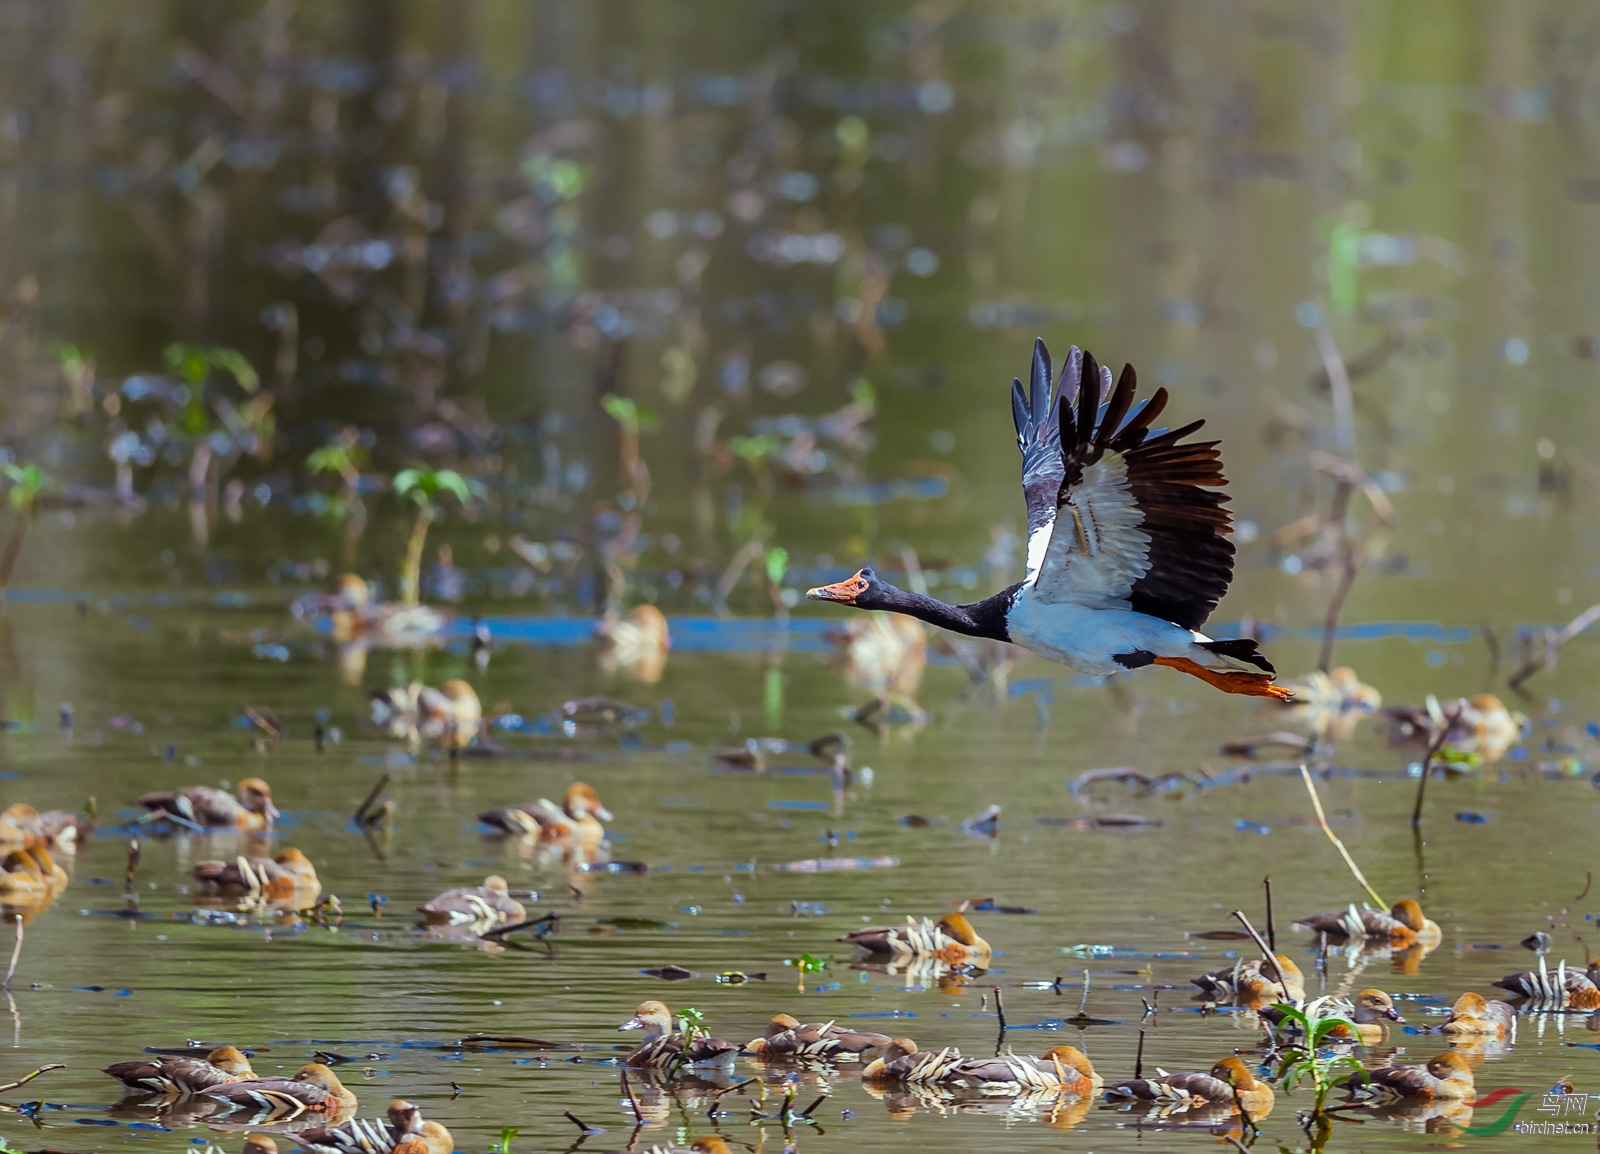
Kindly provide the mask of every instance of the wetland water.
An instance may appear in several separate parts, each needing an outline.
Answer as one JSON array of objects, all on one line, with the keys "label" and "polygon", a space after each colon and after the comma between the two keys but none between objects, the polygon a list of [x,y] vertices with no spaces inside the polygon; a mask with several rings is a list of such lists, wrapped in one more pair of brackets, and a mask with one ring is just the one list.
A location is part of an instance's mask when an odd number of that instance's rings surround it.
[{"label": "wetland water", "polygon": [[[1595,400],[1600,181],[1592,15],[1584,4],[1139,4],[31,3],[0,4],[0,385],[7,452],[51,474],[0,618],[0,801],[99,813],[64,893],[26,925],[0,1082],[63,1061],[6,1102],[45,1101],[30,1117],[0,1112],[0,1135],[17,1148],[143,1150],[240,1135],[122,1112],[102,1065],[191,1041],[251,1048],[258,1072],[290,1073],[320,1050],[341,1054],[366,1118],[400,1095],[452,1129],[458,1149],[566,1149],[579,1135],[564,1110],[604,1129],[585,1148],[623,1148],[635,1124],[614,1063],[637,1037],[614,1032],[643,998],[701,1010],[712,1033],[743,1043],[779,1011],[993,1053],[998,984],[1017,1053],[1075,1043],[1109,1081],[1131,1076],[1146,1001],[1144,1065],[1182,1071],[1265,1050],[1251,1014],[1204,1012],[1189,979],[1250,953],[1228,911],[1262,922],[1261,877],[1273,875],[1279,940],[1320,990],[1388,989],[1408,1022],[1373,1052],[1416,1063],[1448,1048],[1426,1033],[1460,993],[1537,963],[1517,942],[1543,928],[1570,964],[1597,948],[1594,890],[1552,927],[1592,870],[1600,722],[1593,639],[1579,638],[1517,698],[1503,684],[1529,635],[1597,600]],[[1020,578],[1023,513],[1006,387],[1040,334],[1169,387],[1174,424],[1204,415],[1222,442],[1240,531],[1237,578],[1210,631],[1250,618],[1284,676],[1311,671],[1349,540],[1361,547],[1334,654],[1395,705],[1494,690],[1530,719],[1501,761],[1430,785],[1421,839],[1409,828],[1418,748],[1390,749],[1372,717],[1318,755],[1330,821],[1380,894],[1420,897],[1445,942],[1414,968],[1333,953],[1319,982],[1314,942],[1287,924],[1363,897],[1314,821],[1293,760],[1241,759],[1221,747],[1305,720],[1155,669],[1102,686],[1030,657],[980,685],[935,645],[914,696],[926,723],[869,729],[849,717],[872,694],[834,665],[822,629],[846,616],[798,597],[868,558],[898,581],[913,559],[936,595],[964,601]],[[1168,1149],[1217,1141],[1108,1108],[936,1110],[876,1099],[853,1074],[797,1073],[798,1148]],[[497,645],[481,670],[465,641],[342,665],[327,631],[289,610],[348,569],[395,588],[410,518],[384,478],[420,459],[483,483],[469,515],[451,507],[428,536],[424,598],[485,619]],[[971,914],[997,957],[970,985],[856,970],[842,933],[983,900],[1037,912]],[[344,910],[335,926],[196,907],[189,867],[267,845],[305,851]],[[369,690],[460,677],[524,722],[491,729],[500,757],[413,752],[366,724]],[[121,891],[134,800],[151,789],[266,778],[283,813],[274,838],[142,835],[134,917]],[[636,1084],[647,1146],[711,1132],[780,1149],[783,1072],[742,1061],[713,1121],[704,1087]],[[480,833],[480,810],[562,794],[572,780],[591,783],[613,814],[610,855],[648,873],[589,872]],[[1478,1092],[1552,1087],[1600,1093],[1596,1018],[1524,1014],[1515,1044],[1475,1055]],[[493,872],[561,918],[557,934],[500,953],[417,934],[414,907]],[[666,613],[675,645],[658,681],[603,667],[591,636],[599,611],[651,601]],[[826,769],[798,745],[754,771],[712,757],[747,738],[808,739],[845,728],[857,777],[836,803]],[[1354,1117],[1335,1125],[1329,1149],[1416,1150],[1453,1132],[1436,1121]],[[254,394],[219,369],[189,388],[162,352],[173,340],[240,349],[261,376]],[[567,733],[551,717],[564,701],[598,693],[649,711],[633,728]],[[305,456],[355,426],[361,512]],[[1317,351],[1321,320],[1349,364],[1353,406],[1343,423]],[[1163,793],[1072,779],[1113,765],[1188,778]],[[393,828],[363,837],[350,814],[386,772]],[[1301,1088],[1262,1120],[1264,1146],[1300,1144]],[[646,408],[636,469],[603,395]],[[457,1046],[476,1031],[571,1043],[572,1051]],[[259,747],[244,708],[274,710],[288,736]],[[1343,521],[1329,518],[1341,466],[1361,466]],[[1132,813],[1158,824],[1098,829],[1073,820]],[[960,823],[997,803],[993,838]],[[848,857],[854,870],[782,868]]]}]

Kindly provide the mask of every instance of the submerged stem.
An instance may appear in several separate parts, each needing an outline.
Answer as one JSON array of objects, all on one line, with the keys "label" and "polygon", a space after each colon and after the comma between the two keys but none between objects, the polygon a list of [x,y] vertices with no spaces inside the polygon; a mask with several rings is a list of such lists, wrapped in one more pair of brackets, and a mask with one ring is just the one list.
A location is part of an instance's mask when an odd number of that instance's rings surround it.
[{"label": "submerged stem", "polygon": [[435,514],[431,504],[421,504],[409,538],[400,581],[402,600],[408,607],[420,604],[420,574],[423,552],[428,531]]}]

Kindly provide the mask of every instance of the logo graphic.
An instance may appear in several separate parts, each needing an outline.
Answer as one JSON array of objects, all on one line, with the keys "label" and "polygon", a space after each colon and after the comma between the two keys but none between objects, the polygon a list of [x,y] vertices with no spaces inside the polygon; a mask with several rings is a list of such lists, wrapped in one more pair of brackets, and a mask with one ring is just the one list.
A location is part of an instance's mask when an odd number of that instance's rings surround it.
[{"label": "logo graphic", "polygon": [[1462,1133],[1477,1136],[1492,1136],[1502,1133],[1512,1125],[1516,1115],[1532,1094],[1513,1087],[1496,1089],[1478,1100],[1466,1102],[1467,1106],[1478,1109],[1490,1106],[1508,1097],[1515,1096],[1515,1099],[1493,1123],[1461,1127]]}]

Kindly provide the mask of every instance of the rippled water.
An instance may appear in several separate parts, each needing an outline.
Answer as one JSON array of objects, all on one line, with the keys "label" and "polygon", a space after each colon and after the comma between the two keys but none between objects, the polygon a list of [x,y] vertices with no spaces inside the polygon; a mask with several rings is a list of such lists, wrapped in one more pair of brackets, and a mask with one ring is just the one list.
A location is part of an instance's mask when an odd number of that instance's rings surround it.
[{"label": "rippled water", "polygon": [[[1311,975],[1315,944],[1281,926],[1362,896],[1317,826],[1293,762],[1242,762],[1220,746],[1297,723],[1156,669],[1104,686],[1029,659],[996,691],[936,654],[917,694],[928,723],[876,732],[848,719],[867,696],[828,664],[831,612],[797,601],[805,587],[868,557],[898,578],[909,550],[941,596],[968,598],[1015,579],[1022,517],[1005,391],[1036,335],[1082,344],[1171,388],[1175,421],[1205,414],[1223,440],[1241,532],[1238,579],[1218,621],[1252,620],[1286,675],[1313,669],[1337,568],[1314,530],[1333,489],[1319,453],[1358,460],[1371,484],[1351,499],[1349,531],[1366,544],[1334,654],[1395,703],[1495,689],[1532,718],[1525,738],[1498,766],[1431,784],[1422,838],[1407,824],[1417,781],[1369,721],[1326,758],[1321,795],[1339,834],[1384,897],[1420,896],[1446,941],[1413,972],[1329,957],[1327,990],[1389,989],[1408,1021],[1376,1053],[1419,1062],[1445,1048],[1422,1032],[1461,993],[1536,962],[1517,942],[1544,928],[1570,963],[1589,955],[1594,891],[1552,928],[1593,867],[1596,653],[1580,638],[1517,699],[1503,687],[1522,636],[1590,603],[1600,562],[1594,518],[1592,56],[1580,6],[1450,8],[1038,3],[699,6],[279,4],[225,18],[207,5],[6,5],[0,104],[0,342],[8,451],[105,495],[115,434],[137,433],[145,508],[49,507],[28,537],[0,626],[0,800],[100,813],[65,895],[26,925],[0,1082],[48,1061],[68,1064],[5,1099],[47,1102],[31,1119],[0,1113],[0,1135],[19,1148],[134,1150],[237,1137],[119,1115],[103,1064],[190,1041],[252,1048],[258,1071],[292,1071],[317,1051],[338,1052],[368,1116],[403,1095],[477,1151],[516,1127],[512,1150],[566,1148],[580,1136],[564,1111],[604,1129],[585,1149],[627,1146],[635,1121],[618,1079],[619,1025],[645,997],[702,1010],[713,1033],[744,1042],[780,1010],[993,1053],[998,986],[1016,1051],[1076,1043],[1109,1080],[1131,1075],[1143,1020],[1145,1068],[1198,1069],[1263,1041],[1247,1015],[1202,1013],[1188,980],[1235,957],[1233,908],[1263,924],[1262,876],[1272,875],[1280,939]],[[393,581],[406,515],[373,486],[365,533],[352,535],[300,462],[347,421],[372,431],[373,476],[422,456],[487,480],[482,507],[436,526],[498,648],[481,673],[465,648],[372,656],[352,680],[290,602],[345,568]],[[148,790],[252,776],[268,778],[284,815],[275,844],[303,849],[344,908],[336,926],[195,916],[188,867],[260,847],[235,837],[143,837],[133,918],[121,892],[132,800]],[[897,1115],[848,1075],[800,1078],[798,1147],[1171,1148],[1215,1139],[1150,1131],[1115,1109]],[[186,489],[193,433],[129,389],[174,338],[237,344],[260,366],[280,364],[283,302],[298,309],[273,457],[220,448],[241,488]],[[978,899],[1036,912],[972,915],[998,956],[988,976],[941,988],[854,969],[842,933]],[[417,755],[363,725],[370,688],[453,677],[524,718],[496,757]],[[560,793],[586,780],[614,812],[611,855],[648,873],[581,873],[481,836],[478,811]],[[497,871],[560,917],[558,933],[500,952],[424,939],[410,925],[420,902]],[[778,1149],[783,1073],[740,1063],[749,1085],[716,1098],[639,1086],[644,1147],[711,1131]],[[1517,1042],[1477,1066],[1478,1089],[1594,1088],[1595,1018],[1524,1015]],[[601,671],[590,639],[611,561],[629,603],[661,604],[675,645],[659,684]],[[768,735],[799,743],[844,727],[860,777],[834,805],[828,773],[800,748],[751,773],[715,762],[718,747]],[[652,481],[640,505],[597,395],[614,388],[657,412],[640,442]],[[537,720],[593,692],[648,709],[637,729],[569,736]],[[1320,318],[1355,374],[1352,451],[1317,374]],[[1352,1117],[1336,1125],[1331,1149],[1420,1149],[1421,1125]],[[53,344],[93,346],[101,382],[88,413],[71,411]],[[1112,765],[1190,778],[1167,794],[1069,781]],[[874,396],[869,438],[847,443],[807,424],[863,396]],[[384,772],[397,808],[393,831],[365,838],[350,815]],[[777,580],[718,581],[749,541],[787,551]],[[533,576],[506,548],[513,534],[570,545],[574,559]],[[1296,1145],[1302,1089],[1263,1119],[1262,1148]],[[457,1046],[472,1032],[533,1036],[578,1048],[539,1052]],[[238,720],[249,705],[276,710],[289,737],[266,751]],[[265,85],[257,107],[201,65],[209,58]],[[1071,820],[1113,813],[1154,819],[1148,828],[1086,829]],[[992,840],[960,826],[991,803],[1003,808]],[[746,466],[731,438],[766,436],[778,447]],[[675,984],[642,972],[669,964],[699,975]],[[424,265],[398,256],[421,227]],[[780,867],[842,857],[850,871]],[[798,981],[802,952],[832,961]],[[692,447],[714,406],[715,445]],[[356,251],[372,275],[329,266]]]}]

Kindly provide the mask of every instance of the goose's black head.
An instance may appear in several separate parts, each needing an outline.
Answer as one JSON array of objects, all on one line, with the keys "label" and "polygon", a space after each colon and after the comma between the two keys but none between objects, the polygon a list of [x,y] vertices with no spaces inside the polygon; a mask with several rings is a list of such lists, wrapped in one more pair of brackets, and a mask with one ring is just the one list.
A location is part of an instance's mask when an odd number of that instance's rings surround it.
[{"label": "goose's black head", "polygon": [[833,584],[809,589],[806,594],[808,599],[833,602],[865,609],[889,609],[897,606],[892,594],[899,591],[881,581],[873,569],[869,566],[861,569],[850,578]]}]

